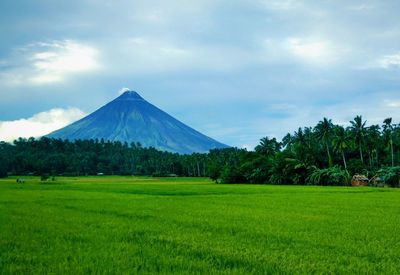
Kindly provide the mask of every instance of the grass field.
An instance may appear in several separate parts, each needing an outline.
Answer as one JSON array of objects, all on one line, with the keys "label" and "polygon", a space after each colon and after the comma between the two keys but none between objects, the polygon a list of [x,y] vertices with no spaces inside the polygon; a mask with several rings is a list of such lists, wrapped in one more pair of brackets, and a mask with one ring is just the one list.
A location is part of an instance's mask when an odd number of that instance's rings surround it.
[{"label": "grass field", "polygon": [[62,274],[103,273],[197,273],[208,274],[223,273],[227,274],[296,273],[374,273],[397,274],[400,270],[400,189],[366,188],[234,185],[216,185],[205,179],[169,179],[118,177],[83,177],[79,178],[59,178],[54,182],[40,183],[37,178],[26,178],[26,184],[17,184],[13,178],[0,180],[0,274],[55,273]]}]

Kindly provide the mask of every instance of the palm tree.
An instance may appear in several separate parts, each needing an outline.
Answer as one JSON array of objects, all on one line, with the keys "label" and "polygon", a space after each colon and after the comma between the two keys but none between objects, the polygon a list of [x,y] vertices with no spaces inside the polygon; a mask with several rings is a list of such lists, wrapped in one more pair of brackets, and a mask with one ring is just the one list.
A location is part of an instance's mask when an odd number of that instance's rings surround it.
[{"label": "palm tree", "polygon": [[290,133],[286,134],[282,139],[282,147],[284,148],[289,147],[293,144],[294,138]]},{"label": "palm tree", "polygon": [[324,119],[317,124],[314,129],[316,134],[317,139],[325,143],[328,159],[329,168],[330,167],[334,166],[333,165],[332,157],[331,156],[329,146],[332,134],[333,129],[333,125],[331,119],[324,118]]},{"label": "palm tree", "polygon": [[378,155],[378,149],[381,142],[381,137],[380,126],[378,125],[372,125],[368,127],[367,126],[366,131],[365,140],[369,155],[370,163],[371,167],[374,164],[378,165],[379,164]]},{"label": "palm tree", "polygon": [[391,152],[391,157],[392,167],[394,167],[394,158],[393,141],[392,131],[393,132],[392,118],[387,118],[382,122],[384,123],[383,126],[384,133],[389,137],[389,144]]},{"label": "palm tree", "polygon": [[347,169],[347,165],[345,156],[345,152],[347,148],[349,148],[351,142],[350,137],[346,131],[342,126],[336,126],[335,129],[333,139],[333,149],[342,155],[343,162],[345,169],[346,171]]},{"label": "palm tree", "polygon": [[363,153],[362,146],[363,141],[365,132],[365,127],[366,121],[363,122],[362,120],[362,116],[356,116],[353,121],[350,121],[351,124],[350,129],[353,133],[355,138],[355,142],[358,144],[360,155],[361,162],[364,163]]},{"label": "palm tree", "polygon": [[266,156],[270,156],[278,152],[281,148],[281,143],[276,140],[276,138],[269,139],[268,137],[263,137],[265,138],[260,139],[260,144],[255,147],[255,151],[261,154]]}]

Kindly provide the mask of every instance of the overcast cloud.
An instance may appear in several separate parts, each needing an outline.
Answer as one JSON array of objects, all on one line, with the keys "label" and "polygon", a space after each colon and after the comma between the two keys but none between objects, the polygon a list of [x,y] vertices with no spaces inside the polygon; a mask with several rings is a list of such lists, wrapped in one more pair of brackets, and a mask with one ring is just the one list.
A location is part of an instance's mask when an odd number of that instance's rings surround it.
[{"label": "overcast cloud", "polygon": [[[252,148],[263,135],[280,137],[301,127],[314,125],[325,116],[344,124],[357,115],[362,115],[371,123],[381,123],[384,118],[391,116],[396,123],[400,123],[400,22],[398,18],[400,1],[299,1],[285,0],[221,1],[105,1],[84,0],[76,1],[23,0],[19,1],[4,1],[0,2],[0,108],[1,134],[11,123],[56,108],[66,109],[71,108],[81,115],[91,112],[113,99],[124,86],[137,91],[147,100],[196,129],[227,144]],[[39,135],[33,129],[27,135]],[[68,112],[61,112],[71,119]],[[61,124],[53,123],[53,129]]]}]

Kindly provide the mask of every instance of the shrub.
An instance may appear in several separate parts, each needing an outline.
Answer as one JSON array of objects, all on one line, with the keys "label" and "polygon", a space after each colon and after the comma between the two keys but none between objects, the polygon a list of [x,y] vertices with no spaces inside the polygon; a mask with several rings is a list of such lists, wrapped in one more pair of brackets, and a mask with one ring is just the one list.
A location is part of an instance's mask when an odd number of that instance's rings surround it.
[{"label": "shrub", "polygon": [[326,185],[341,186],[345,186],[350,184],[350,177],[349,173],[345,170],[343,170],[339,167],[338,166],[334,166],[334,167],[323,169],[315,169],[307,179],[308,184],[313,185]]},{"label": "shrub", "polygon": [[241,165],[240,170],[248,182],[256,184],[263,184],[267,183],[270,177],[271,162],[267,157],[261,156],[253,160],[249,161],[248,161]]},{"label": "shrub", "polygon": [[208,172],[210,179],[218,183],[218,181],[221,175],[221,171],[222,169],[218,164],[214,163],[211,163],[208,168]]},{"label": "shrub", "polygon": [[232,167],[228,165],[227,167],[226,165],[221,174],[221,182],[224,183],[244,183],[246,182],[246,178],[242,175],[241,170],[236,167]]},{"label": "shrub", "polygon": [[394,167],[384,167],[378,170],[377,172],[377,176],[385,183],[392,187],[400,187],[400,166],[396,166]]}]

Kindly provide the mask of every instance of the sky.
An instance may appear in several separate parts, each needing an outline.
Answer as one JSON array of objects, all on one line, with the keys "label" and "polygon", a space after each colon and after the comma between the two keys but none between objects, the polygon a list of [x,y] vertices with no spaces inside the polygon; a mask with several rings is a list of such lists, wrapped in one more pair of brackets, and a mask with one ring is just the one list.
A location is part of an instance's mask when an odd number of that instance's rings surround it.
[{"label": "sky", "polygon": [[1,0],[0,5],[0,140],[9,141],[17,137],[41,136],[66,125],[94,111],[116,97],[123,88],[135,90],[148,101],[197,130],[228,145],[252,149],[264,136],[281,138],[299,127],[315,126],[324,116],[345,127],[357,115],[362,115],[368,124],[381,124],[386,117],[393,117],[394,123],[400,123],[400,21],[398,17],[400,0],[356,1],[334,0],[297,1],[291,0],[200,0],[196,1],[110,0],[75,0],[63,1],[41,0]]}]

